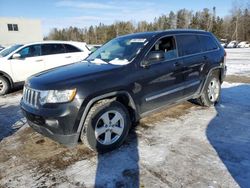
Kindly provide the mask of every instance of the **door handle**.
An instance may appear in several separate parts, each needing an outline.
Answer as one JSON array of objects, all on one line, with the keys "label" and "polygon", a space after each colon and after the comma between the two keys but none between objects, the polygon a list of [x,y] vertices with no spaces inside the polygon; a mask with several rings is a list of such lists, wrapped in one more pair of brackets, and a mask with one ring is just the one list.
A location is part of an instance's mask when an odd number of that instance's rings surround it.
[{"label": "door handle", "polygon": [[40,62],[44,60],[43,59],[40,59],[36,60],[36,62]]},{"label": "door handle", "polygon": [[71,58],[71,56],[65,56],[65,58]]},{"label": "door handle", "polygon": [[207,56],[203,56],[203,59],[206,60],[209,58]]},{"label": "door handle", "polygon": [[175,62],[174,65],[175,67],[179,67],[183,64],[179,62]]}]

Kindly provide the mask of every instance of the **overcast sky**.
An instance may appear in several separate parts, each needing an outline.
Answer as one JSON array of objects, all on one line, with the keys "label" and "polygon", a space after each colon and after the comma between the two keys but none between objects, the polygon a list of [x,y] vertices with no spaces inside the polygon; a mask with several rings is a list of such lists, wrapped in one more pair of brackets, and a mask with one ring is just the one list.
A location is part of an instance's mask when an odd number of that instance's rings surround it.
[{"label": "overcast sky", "polygon": [[[99,23],[110,24],[118,20],[125,21],[131,20],[131,21],[135,22],[143,20],[150,21],[163,14],[168,14],[171,10],[176,11],[183,8],[195,11],[205,8],[211,9],[215,6],[217,9],[217,15],[223,17],[229,13],[232,6],[233,0],[173,0],[175,1],[161,0],[156,1],[150,0],[127,0],[123,1],[119,0],[49,0],[0,0],[0,17],[19,17],[40,19],[42,23],[43,34],[46,35],[53,27],[62,28],[72,26],[83,27],[93,25],[98,25]],[[243,4],[247,2],[247,0],[239,0],[237,1]]]}]

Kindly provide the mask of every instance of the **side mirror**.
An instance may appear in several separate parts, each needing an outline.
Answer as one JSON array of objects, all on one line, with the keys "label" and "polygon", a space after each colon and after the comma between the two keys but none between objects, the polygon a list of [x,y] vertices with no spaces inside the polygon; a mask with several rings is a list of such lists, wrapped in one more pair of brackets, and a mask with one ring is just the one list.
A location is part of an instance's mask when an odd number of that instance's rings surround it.
[{"label": "side mirror", "polygon": [[21,57],[22,56],[18,53],[14,53],[16,54],[13,54],[12,59],[20,59]]},{"label": "side mirror", "polygon": [[143,66],[144,67],[145,67],[151,64],[152,63],[162,61],[165,59],[164,52],[162,51],[151,51],[153,52],[149,52],[142,64]]}]

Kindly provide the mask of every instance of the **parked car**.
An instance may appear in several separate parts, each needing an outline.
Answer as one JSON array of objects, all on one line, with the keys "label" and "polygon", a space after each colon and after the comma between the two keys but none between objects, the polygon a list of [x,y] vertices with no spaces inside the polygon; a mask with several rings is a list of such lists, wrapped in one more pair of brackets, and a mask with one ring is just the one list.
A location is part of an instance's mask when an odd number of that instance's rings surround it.
[{"label": "parked car", "polygon": [[239,48],[244,48],[249,47],[249,42],[247,41],[243,41],[241,42],[236,46]]},{"label": "parked car", "polygon": [[234,40],[235,41],[231,41],[227,46],[227,48],[236,48],[238,43],[238,42]]},{"label": "parked car", "polygon": [[220,39],[220,43],[222,47],[226,48],[228,44],[227,39]]},{"label": "parked car", "polygon": [[75,145],[80,140],[94,150],[104,152],[112,150],[120,146],[125,140],[131,126],[142,117],[165,106],[174,104],[191,99],[196,99],[202,106],[210,106],[216,104],[220,98],[221,85],[225,76],[226,67],[225,62],[225,51],[213,34],[204,31],[194,30],[168,30],[170,31],[137,33],[123,36],[113,39],[94,52],[84,61],[42,72],[32,76],[26,81],[20,105],[29,124],[34,130],[59,142],[66,145]]},{"label": "parked car", "polygon": [[88,56],[90,52],[86,46],[86,43],[79,42],[49,41],[40,42],[23,45],[15,45],[11,46],[0,52],[0,95],[6,94],[15,84],[25,81],[31,75],[45,70],[64,65],[76,62],[84,59]]}]

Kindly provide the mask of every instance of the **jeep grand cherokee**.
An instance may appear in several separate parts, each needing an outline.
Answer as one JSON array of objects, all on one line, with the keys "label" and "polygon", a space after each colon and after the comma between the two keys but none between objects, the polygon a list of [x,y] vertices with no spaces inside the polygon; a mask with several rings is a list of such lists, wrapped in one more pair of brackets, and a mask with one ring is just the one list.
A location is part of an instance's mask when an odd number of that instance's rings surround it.
[{"label": "jeep grand cherokee", "polygon": [[197,30],[167,30],[169,31],[137,33],[118,37],[110,41],[94,52],[84,61],[42,72],[31,77],[26,81],[21,102],[21,106],[30,126],[38,132],[66,145],[73,145],[81,141],[94,150],[103,152],[113,150],[122,144],[126,137],[132,123],[137,121],[142,117],[164,106],[195,98],[202,106],[212,106],[219,100],[221,85],[225,75],[225,52],[216,38],[211,33]]}]

